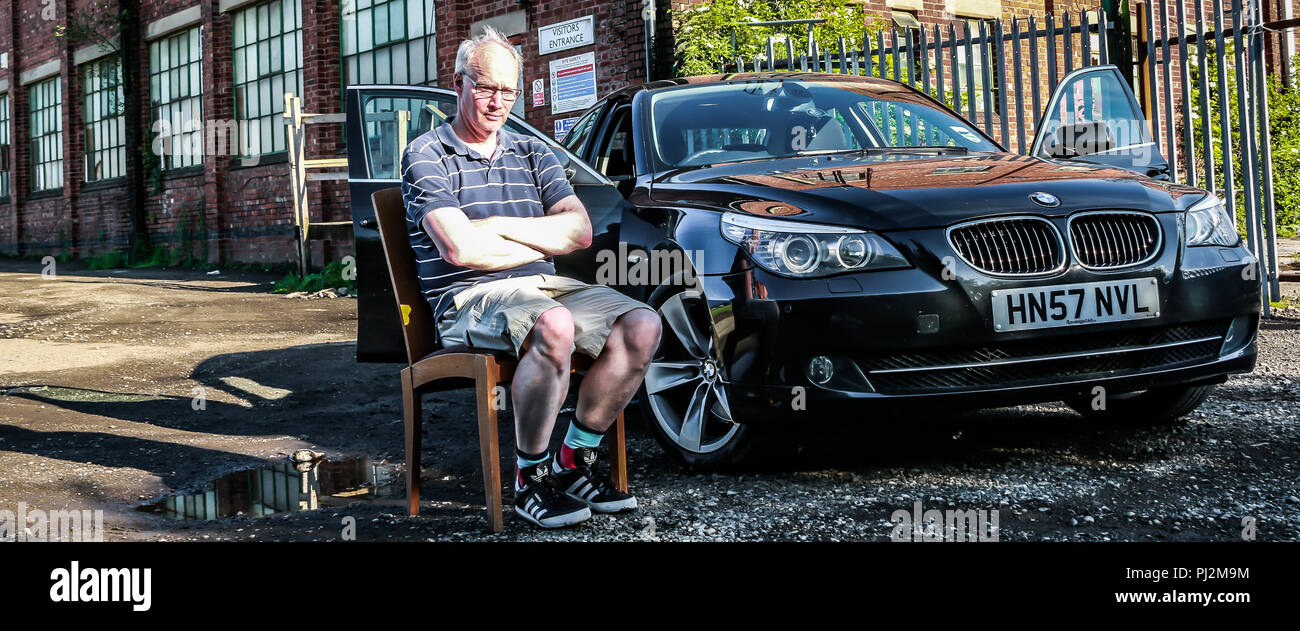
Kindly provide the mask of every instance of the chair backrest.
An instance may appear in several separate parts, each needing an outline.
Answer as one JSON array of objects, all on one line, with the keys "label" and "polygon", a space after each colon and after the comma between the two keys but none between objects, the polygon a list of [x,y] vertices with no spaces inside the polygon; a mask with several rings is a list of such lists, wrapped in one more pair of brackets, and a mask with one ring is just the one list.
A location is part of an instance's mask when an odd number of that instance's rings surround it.
[{"label": "chair backrest", "polygon": [[413,364],[438,349],[435,331],[432,310],[420,288],[414,251],[410,245],[405,209],[400,187],[394,187],[376,192],[371,196],[386,261],[396,300],[409,362]]}]

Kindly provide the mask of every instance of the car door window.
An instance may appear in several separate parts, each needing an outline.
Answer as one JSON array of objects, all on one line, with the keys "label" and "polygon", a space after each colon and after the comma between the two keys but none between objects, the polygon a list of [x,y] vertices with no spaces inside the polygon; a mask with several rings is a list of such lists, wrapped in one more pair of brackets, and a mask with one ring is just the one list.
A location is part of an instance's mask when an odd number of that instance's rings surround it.
[{"label": "car door window", "polygon": [[1077,71],[1064,79],[1050,100],[1035,140],[1033,155],[1044,158],[1066,159],[1087,157],[1140,171],[1151,165],[1164,162],[1152,140],[1148,125],[1128,87],[1114,67],[1104,66]]},{"label": "car door window", "polygon": [[564,139],[561,144],[574,154],[580,156],[584,155],[584,148],[594,128],[594,124],[602,107],[597,106],[590,110],[577,121]]},{"label": "car door window", "polygon": [[624,106],[615,111],[599,150],[594,157],[594,162],[597,169],[611,180],[618,181],[635,178],[636,172],[632,139],[632,120],[630,107]]},{"label": "car door window", "polygon": [[456,99],[443,95],[431,95],[427,98],[376,96],[364,100],[363,117],[367,165],[370,179],[400,179],[399,171],[402,153],[406,148],[399,145],[403,136],[398,128],[399,112],[406,111],[408,118],[404,137],[407,144],[456,112]]}]

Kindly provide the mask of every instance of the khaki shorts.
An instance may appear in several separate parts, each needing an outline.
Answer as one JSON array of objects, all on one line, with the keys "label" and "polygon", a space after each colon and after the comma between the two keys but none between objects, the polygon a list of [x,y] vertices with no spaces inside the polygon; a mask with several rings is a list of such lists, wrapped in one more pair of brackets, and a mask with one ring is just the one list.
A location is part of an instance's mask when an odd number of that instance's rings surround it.
[{"label": "khaki shorts", "polygon": [[635,308],[651,308],[604,285],[591,285],[572,278],[547,274],[538,274],[480,283],[462,290],[453,296],[454,306],[448,309],[436,324],[443,346],[465,345],[478,348],[512,352],[517,358],[524,342],[540,315],[553,307],[563,306],[571,312],[574,322],[574,348],[594,358],[600,354],[617,318]]}]

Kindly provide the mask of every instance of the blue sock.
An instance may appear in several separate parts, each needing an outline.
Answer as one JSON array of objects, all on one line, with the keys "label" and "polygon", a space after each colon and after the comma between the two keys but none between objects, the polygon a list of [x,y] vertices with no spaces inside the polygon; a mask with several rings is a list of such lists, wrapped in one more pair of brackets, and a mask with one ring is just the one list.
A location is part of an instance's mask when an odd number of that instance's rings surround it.
[{"label": "blue sock", "polygon": [[604,435],[604,432],[595,430],[581,423],[575,416],[571,422],[563,442],[564,444],[572,449],[584,448],[594,448],[598,447]]},{"label": "blue sock", "polygon": [[536,454],[531,454],[520,450],[516,448],[517,467],[520,469],[543,462],[547,461],[550,456],[549,451],[543,451]]}]

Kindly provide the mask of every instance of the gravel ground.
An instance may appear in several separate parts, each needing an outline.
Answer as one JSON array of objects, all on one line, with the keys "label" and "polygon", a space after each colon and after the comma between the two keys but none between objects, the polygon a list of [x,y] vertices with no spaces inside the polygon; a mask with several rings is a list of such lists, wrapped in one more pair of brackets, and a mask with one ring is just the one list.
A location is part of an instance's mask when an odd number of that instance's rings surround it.
[{"label": "gravel ground", "polygon": [[[65,264],[55,280],[41,280],[36,263],[0,261],[0,455],[0,508],[103,508],[108,540],[339,540],[347,517],[355,518],[357,540],[681,541],[786,540],[830,541],[889,540],[894,510],[998,510],[1001,540],[1102,541],[1189,540],[1240,541],[1244,518],[1254,518],[1256,540],[1300,540],[1300,489],[1297,484],[1300,426],[1295,409],[1300,393],[1300,310],[1284,308],[1262,324],[1259,367],[1252,374],[1233,377],[1200,409],[1179,423],[1156,427],[1098,426],[1058,404],[988,410],[955,416],[829,419],[792,437],[798,453],[773,468],[720,474],[692,472],[669,459],[631,413],[628,456],[641,509],[624,515],[599,515],[573,530],[538,531],[508,511],[504,533],[485,533],[471,394],[460,390],[427,396],[422,515],[410,519],[396,497],[366,501],[332,498],[323,510],[192,523],[172,522],[133,509],[173,493],[194,491],[224,472],[284,462],[294,449],[311,448],[333,457],[372,457],[401,470],[401,415],[396,366],[354,363],[355,300],[287,298],[265,294],[273,278],[251,273],[212,275],[181,271],[90,272]],[[512,443],[509,416],[502,419],[503,454]],[[195,409],[195,392],[204,392],[203,409]]]}]

